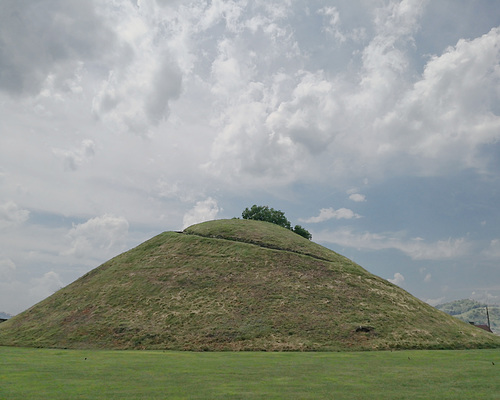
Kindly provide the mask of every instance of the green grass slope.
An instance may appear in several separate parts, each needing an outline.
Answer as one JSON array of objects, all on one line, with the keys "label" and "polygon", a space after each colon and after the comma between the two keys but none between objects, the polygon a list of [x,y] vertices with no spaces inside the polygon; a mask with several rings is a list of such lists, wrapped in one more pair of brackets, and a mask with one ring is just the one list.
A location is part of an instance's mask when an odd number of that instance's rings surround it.
[{"label": "green grass slope", "polygon": [[165,232],[112,259],[28,310],[0,325],[0,345],[71,348],[211,350],[358,350],[404,348],[471,348],[500,347],[500,338],[462,322],[422,302],[398,287],[368,272],[353,262],[286,229],[264,222],[234,219],[207,222],[190,227],[181,233]]}]

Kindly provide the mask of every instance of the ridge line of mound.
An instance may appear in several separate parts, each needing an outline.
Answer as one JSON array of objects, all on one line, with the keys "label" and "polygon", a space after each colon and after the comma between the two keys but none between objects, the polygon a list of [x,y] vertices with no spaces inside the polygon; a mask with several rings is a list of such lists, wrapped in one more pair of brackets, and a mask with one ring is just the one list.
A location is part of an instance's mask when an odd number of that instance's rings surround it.
[{"label": "ridge line of mound", "polygon": [[244,240],[240,238],[229,237],[218,235],[211,235],[209,234],[205,235],[198,233],[194,233],[183,231],[178,233],[189,235],[215,239],[242,243],[254,245],[262,248],[266,248],[274,250],[284,251],[296,254],[307,256],[322,261],[331,262],[332,260],[311,253],[303,252],[270,244],[263,243],[263,242],[248,240]]}]

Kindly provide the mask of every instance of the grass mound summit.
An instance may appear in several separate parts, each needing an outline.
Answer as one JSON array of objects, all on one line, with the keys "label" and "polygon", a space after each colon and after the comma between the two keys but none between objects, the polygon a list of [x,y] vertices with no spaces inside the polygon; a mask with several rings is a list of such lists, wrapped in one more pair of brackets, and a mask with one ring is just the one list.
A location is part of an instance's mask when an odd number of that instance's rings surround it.
[{"label": "grass mound summit", "polygon": [[398,287],[368,272],[353,262],[284,228],[266,222],[233,219],[207,222],[189,227],[183,232],[165,232],[110,260],[26,311],[0,325],[0,345],[44,347],[123,349],[228,350],[346,350],[424,348],[469,348],[500,347],[500,338],[456,319],[422,302]]}]

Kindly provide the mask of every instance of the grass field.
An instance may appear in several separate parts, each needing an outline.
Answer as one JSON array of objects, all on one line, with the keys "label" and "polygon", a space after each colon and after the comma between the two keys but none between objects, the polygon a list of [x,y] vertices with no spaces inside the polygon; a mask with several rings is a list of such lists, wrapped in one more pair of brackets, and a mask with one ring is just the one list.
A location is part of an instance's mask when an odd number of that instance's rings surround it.
[{"label": "grass field", "polygon": [[262,399],[500,399],[500,350],[434,351],[357,352],[351,353],[324,352],[312,353],[286,352],[275,353],[255,352],[210,352],[104,351],[60,350],[0,347],[0,399],[42,399]]}]

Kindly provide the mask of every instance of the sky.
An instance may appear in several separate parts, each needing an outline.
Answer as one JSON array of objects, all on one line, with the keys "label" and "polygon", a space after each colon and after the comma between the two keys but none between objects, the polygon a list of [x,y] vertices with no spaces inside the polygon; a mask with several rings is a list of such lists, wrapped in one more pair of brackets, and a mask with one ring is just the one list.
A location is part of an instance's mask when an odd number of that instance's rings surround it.
[{"label": "sky", "polygon": [[283,211],[293,225],[300,224],[312,233],[314,241],[350,258],[372,273],[390,281],[432,305],[464,298],[500,304],[500,14],[497,0],[252,0],[1,0],[0,5],[0,311],[17,314],[115,256],[164,231],[179,230],[205,220],[239,217],[246,206],[265,205]]}]

